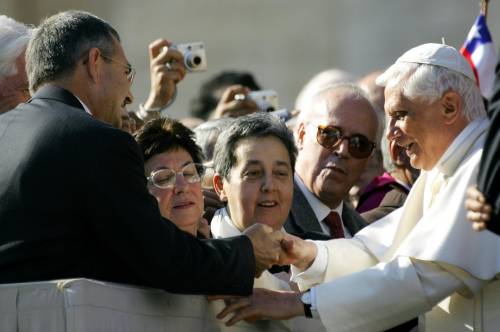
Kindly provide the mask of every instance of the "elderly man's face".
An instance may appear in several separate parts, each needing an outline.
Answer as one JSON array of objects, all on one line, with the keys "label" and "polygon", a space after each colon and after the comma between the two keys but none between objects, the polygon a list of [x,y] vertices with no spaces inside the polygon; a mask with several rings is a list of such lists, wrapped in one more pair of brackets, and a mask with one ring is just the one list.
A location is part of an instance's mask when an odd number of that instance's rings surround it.
[{"label": "elderly man's face", "polygon": [[404,148],[410,160],[410,164],[416,169],[430,170],[435,166],[450,144],[447,138],[447,128],[443,121],[443,106],[440,100],[429,104],[418,100],[410,100],[403,95],[399,86],[388,86],[385,90],[385,110],[390,119],[387,134],[388,139],[393,140],[400,146]]},{"label": "elderly man's face", "polygon": [[317,115],[307,123],[301,123],[298,128],[297,137],[299,152],[296,167],[296,172],[310,191],[318,197],[323,203],[332,208],[336,207],[364,171],[372,155],[364,158],[354,158],[348,150],[348,139],[343,139],[338,145],[331,149],[327,149],[319,144],[317,138],[318,125],[329,125],[340,128],[344,137],[349,137],[353,135],[362,135],[372,142],[376,141],[377,123],[376,114],[367,100],[355,98],[350,90],[339,88],[324,95],[320,101],[316,102],[314,114]]},{"label": "elderly man's face", "polygon": [[24,51],[17,57],[16,63],[17,73],[6,77],[0,78],[0,113],[6,112],[14,108],[21,103],[28,101],[30,97],[28,81],[25,68]]}]

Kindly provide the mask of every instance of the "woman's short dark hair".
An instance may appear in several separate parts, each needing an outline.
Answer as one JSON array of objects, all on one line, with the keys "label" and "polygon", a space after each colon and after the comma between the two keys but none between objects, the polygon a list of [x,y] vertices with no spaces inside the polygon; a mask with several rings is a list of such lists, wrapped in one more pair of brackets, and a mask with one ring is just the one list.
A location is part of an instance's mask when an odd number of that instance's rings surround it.
[{"label": "woman's short dark hair", "polygon": [[257,138],[270,136],[278,138],[283,144],[287,150],[290,159],[292,170],[294,170],[297,153],[297,149],[294,141],[292,132],[286,127],[285,123],[280,120],[275,116],[265,112],[259,112],[236,118],[228,128],[222,132],[217,141],[214,153],[214,166],[216,173],[229,180],[229,173],[236,163],[236,159],[235,152],[237,144],[240,140],[253,137]]},{"label": "woman's short dark hair", "polygon": [[195,163],[203,163],[203,155],[200,147],[195,143],[194,134],[195,133],[178,121],[170,118],[159,118],[147,122],[134,136],[141,150],[145,162],[155,155],[172,150],[183,149],[189,153]]}]

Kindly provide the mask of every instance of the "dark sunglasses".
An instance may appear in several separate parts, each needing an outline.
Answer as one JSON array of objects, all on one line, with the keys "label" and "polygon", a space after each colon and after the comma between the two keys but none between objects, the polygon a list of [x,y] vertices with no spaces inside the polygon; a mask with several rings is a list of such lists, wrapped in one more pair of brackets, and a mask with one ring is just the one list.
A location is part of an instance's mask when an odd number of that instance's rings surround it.
[{"label": "dark sunglasses", "polygon": [[363,135],[359,134],[355,134],[351,136],[344,136],[341,129],[337,127],[333,126],[328,126],[320,125],[318,127],[317,134],[316,138],[318,143],[325,148],[332,150],[336,148],[344,139],[348,139],[348,150],[351,156],[358,159],[363,159],[369,157],[376,145]]}]

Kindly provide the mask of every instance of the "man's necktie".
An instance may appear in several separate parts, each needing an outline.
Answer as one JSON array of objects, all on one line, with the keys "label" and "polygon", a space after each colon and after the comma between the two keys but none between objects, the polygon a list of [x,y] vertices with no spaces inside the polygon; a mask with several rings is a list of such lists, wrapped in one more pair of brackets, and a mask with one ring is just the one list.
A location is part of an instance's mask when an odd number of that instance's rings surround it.
[{"label": "man's necktie", "polygon": [[323,222],[327,225],[330,230],[330,234],[332,238],[344,238],[345,236],[342,224],[341,219],[338,213],[334,211],[331,211],[323,220]]}]

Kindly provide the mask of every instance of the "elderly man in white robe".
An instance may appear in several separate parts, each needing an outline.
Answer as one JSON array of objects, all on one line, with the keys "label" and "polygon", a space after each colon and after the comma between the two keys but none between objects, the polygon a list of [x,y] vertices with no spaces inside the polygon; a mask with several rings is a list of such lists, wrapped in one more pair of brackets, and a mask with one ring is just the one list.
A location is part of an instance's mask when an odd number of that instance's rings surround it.
[{"label": "elderly man in white robe", "polygon": [[[464,58],[453,47],[437,44],[424,44],[409,50],[377,79],[377,83],[385,87],[385,111],[390,120],[387,135],[405,148],[413,166],[422,170],[403,207],[365,228],[352,239],[338,239],[325,242],[307,242],[296,239],[289,257],[294,260],[293,277],[303,293],[277,293],[269,291],[254,291],[252,297],[233,302],[220,316],[235,313],[228,325],[244,318],[256,319],[261,316],[282,319],[300,315],[319,316],[328,331],[380,331],[394,326],[420,314],[419,331],[497,331],[500,323],[500,289],[497,282],[491,282],[500,271],[500,237],[490,232],[474,232],[466,221],[466,211],[463,203],[467,187],[475,182],[488,122],[474,74]],[[347,140],[340,138],[338,144],[347,144]]]}]

